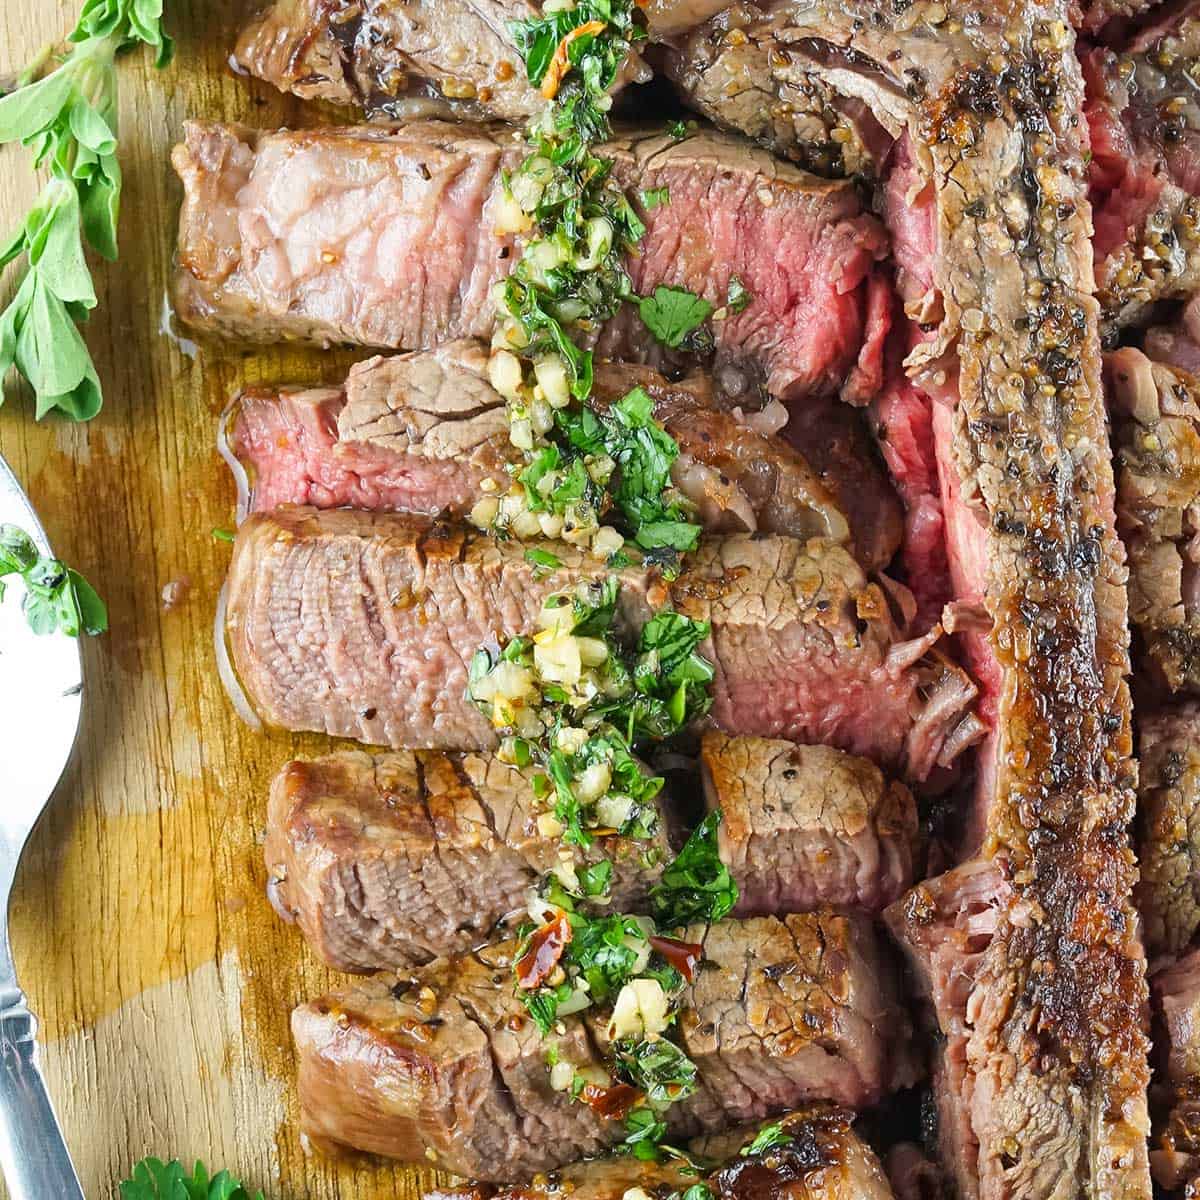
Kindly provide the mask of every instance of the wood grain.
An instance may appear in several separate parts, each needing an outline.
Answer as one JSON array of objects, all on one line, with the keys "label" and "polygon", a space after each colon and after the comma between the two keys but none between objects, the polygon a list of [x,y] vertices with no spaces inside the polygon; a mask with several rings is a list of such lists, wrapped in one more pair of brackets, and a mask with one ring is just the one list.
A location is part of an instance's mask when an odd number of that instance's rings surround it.
[{"label": "wood grain", "polygon": [[[315,114],[227,71],[226,58],[247,5],[229,0],[168,0],[169,24],[180,49],[175,66],[159,74],[139,52],[121,62],[121,142],[125,184],[120,263],[96,268],[100,305],[86,333],[105,389],[105,408],[90,425],[33,421],[29,398],[9,380],[0,414],[0,449],[29,491],[59,552],[90,577],[108,601],[113,629],[87,646],[84,722],[76,760],[26,853],[13,908],[14,939],[21,978],[43,1023],[44,1061],[88,1197],[110,1197],[133,1161],[148,1153],[225,1165],[275,1200],[415,1197],[429,1173],[305,1156],[297,1128],[288,1022],[290,1007],[331,982],[265,902],[260,840],[268,780],[302,741],[256,734],[239,724],[217,681],[212,644],[213,610],[230,551],[210,531],[232,525],[234,490],[214,449],[217,418],[231,391],[244,382],[334,379],[345,365],[326,353],[187,346],[165,332],[164,305],[179,193],[167,156],[188,116],[267,125],[310,123]],[[5,0],[0,6],[0,75],[22,66],[46,39],[59,39],[72,26],[79,0]],[[1,150],[0,231],[14,227],[36,191],[23,150]],[[187,585],[178,604],[164,605],[161,590],[173,580]],[[8,274],[0,298],[8,299],[16,276]]]}]

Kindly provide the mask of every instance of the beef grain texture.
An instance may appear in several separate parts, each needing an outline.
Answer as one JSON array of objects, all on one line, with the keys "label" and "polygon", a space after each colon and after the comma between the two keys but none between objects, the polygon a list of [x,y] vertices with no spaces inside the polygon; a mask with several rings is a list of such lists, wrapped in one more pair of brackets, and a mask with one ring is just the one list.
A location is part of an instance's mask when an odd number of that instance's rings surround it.
[{"label": "beef grain texture", "polygon": [[917,838],[917,815],[912,795],[903,784],[888,781],[873,763],[821,745],[810,746],[759,738],[733,738],[712,730],[703,736],[700,760],[707,806],[722,813],[719,835],[720,857],[730,868],[740,892],[736,916],[748,916],[810,911],[821,905],[877,912],[899,897],[912,882]]},{"label": "beef grain texture", "polygon": [[[603,564],[565,543],[547,543],[563,567],[547,573],[526,562],[524,547],[410,516],[286,508],[248,518],[239,531],[228,582],[227,633],[234,667],[254,708],[268,724],[292,730],[314,730],[382,746],[470,751],[496,748],[496,735],[466,695],[468,662],[476,649],[534,631],[544,597],[582,580],[598,580],[612,574]],[[906,643],[879,584],[869,582],[845,549],[816,540],[733,535],[705,539],[676,581],[665,585],[653,568],[623,568],[617,626],[631,636],[664,604],[713,626],[701,649],[716,667],[711,720],[725,731],[833,744],[924,778],[938,761],[949,761],[974,736],[977,725],[969,709],[974,689],[960,671],[927,650],[936,635]]]},{"label": "beef grain texture", "polygon": [[908,134],[917,166],[933,183],[935,248],[928,313],[937,326],[909,369],[958,387],[953,448],[959,486],[981,517],[987,615],[1000,676],[994,743],[984,756],[984,855],[1002,865],[1012,885],[977,965],[961,1045],[965,1088],[956,1109],[966,1161],[947,1164],[967,1198],[1148,1197],[1146,969],[1131,898],[1137,872],[1128,837],[1134,801],[1123,553],[1115,531],[1113,478],[1102,398],[1098,303],[1095,299],[1085,169],[1083,86],[1066,2],[988,3],[972,6],[969,21],[944,3],[880,5],[867,0],[773,4],[739,31],[766,56],[762,77],[805,63],[840,92],[862,99],[890,134]]},{"label": "beef grain texture", "polygon": [[753,1140],[769,1126],[762,1123],[699,1139],[688,1150],[712,1166],[699,1175],[693,1170],[681,1170],[671,1158],[661,1163],[644,1162],[627,1155],[613,1155],[570,1164],[550,1177],[538,1176],[532,1183],[497,1187],[478,1184],[426,1193],[424,1200],[552,1200],[565,1194],[576,1200],[621,1200],[632,1187],[657,1197],[684,1192],[701,1181],[718,1200],[775,1200],[784,1195],[790,1200],[893,1200],[877,1157],[852,1128],[853,1114],[834,1105],[815,1103],[772,1120],[768,1125],[777,1126],[790,1142],[755,1153],[749,1153]]},{"label": "beef grain texture", "polygon": [[[511,444],[505,402],[487,381],[488,348],[484,343],[461,339],[435,350],[373,359],[353,367],[342,389],[251,389],[239,395],[229,416],[229,448],[248,476],[250,509],[267,512],[284,503],[462,517],[480,497],[483,484],[506,492],[523,457]],[[655,413],[681,449],[672,467],[672,481],[695,504],[698,519],[709,532],[767,532],[802,538],[821,537],[850,545],[866,571],[886,567],[900,542],[902,518],[899,502],[859,415],[832,401],[807,405],[789,440],[770,431],[788,418],[777,402],[758,412],[745,412],[730,398],[716,395],[707,376],[697,375],[673,384],[649,367],[599,361],[590,406],[603,409],[641,386],[655,399]]]},{"label": "beef grain texture", "polygon": [[1152,361],[1138,349],[1124,348],[1106,357],[1106,375],[1117,459],[1117,520],[1130,561],[1129,606],[1131,623],[1140,636],[1135,665],[1147,674],[1155,688],[1189,692],[1200,691],[1200,379],[1185,371]]},{"label": "beef grain texture", "polygon": [[[487,755],[450,756],[433,752],[368,753],[344,750],[313,760],[293,760],[276,776],[269,800],[265,855],[273,902],[286,919],[295,920],[317,955],[332,968],[353,972],[406,969],[440,956],[463,953],[495,938],[498,925],[515,914],[519,924],[529,888],[559,863],[560,838],[540,835],[536,825],[538,811],[528,775]],[[648,896],[671,852],[664,833],[651,841],[611,838],[575,856],[579,867],[607,858],[614,864],[611,887],[614,911],[647,912]],[[642,858],[650,851],[655,865],[646,867]]]},{"label": "beef grain texture", "polygon": [[[291,1024],[298,1055],[302,1125],[314,1143],[352,1148],[412,1162],[431,1162],[468,1178],[514,1183],[604,1150],[625,1137],[624,1127],[550,1087],[543,1038],[514,995],[511,979],[512,943],[501,943],[457,959],[439,960],[402,981],[381,975],[295,1010]],[[766,1118],[816,1098],[854,1106],[876,1102],[890,1090],[915,1080],[906,1015],[896,1002],[893,974],[866,919],[813,914],[688,928],[685,938],[704,943],[707,963],[687,992],[677,1028],[682,1049],[697,1064],[698,1091],[670,1110],[671,1135],[684,1138]],[[555,1036],[560,1056],[581,1068],[603,1060],[603,1018],[563,1017],[564,1032]]]},{"label": "beef grain texture", "polygon": [[[299,339],[393,349],[428,349],[460,337],[490,338],[495,318],[491,289],[514,264],[514,239],[495,234],[501,170],[515,168],[526,148],[517,135],[495,127],[418,122],[404,126],[262,132],[192,122],[171,158],[185,187],[174,294],[177,313],[193,328],[254,340]],[[615,178],[635,197],[641,189],[667,188],[671,201],[642,214],[648,232],[628,265],[635,290],[645,295],[661,284],[684,287],[721,307],[735,274],[754,297],[743,311],[714,324],[718,362],[752,363],[775,396],[842,391],[861,403],[877,385],[882,339],[887,330],[886,285],[873,271],[887,241],[850,184],[821,180],[724,135],[704,131],[680,142],[661,132],[632,132],[600,151],[614,160]],[[611,358],[656,353],[650,335],[626,311],[600,335],[599,346]]]},{"label": "beef grain texture", "polygon": [[1084,52],[1082,59],[1087,89],[1086,108],[1093,156],[1089,169],[1090,194],[1095,210],[1095,257],[1098,294],[1110,332],[1146,320],[1156,302],[1187,297],[1200,290],[1200,111],[1194,83],[1200,63],[1200,12],[1193,1],[1165,6],[1163,14],[1118,48],[1098,47]]},{"label": "beef grain texture", "polygon": [[[543,809],[535,802],[528,775],[489,755],[340,751],[316,759],[289,761],[272,783],[264,851],[273,903],[286,920],[295,920],[317,955],[330,966],[344,971],[402,970],[494,941],[506,918],[524,919],[528,889],[557,863],[562,840],[538,834],[536,818]],[[872,763],[826,747],[802,747],[761,739],[733,739],[710,731],[702,741],[708,803],[723,813],[720,850],[742,894],[738,915],[776,915],[828,907],[876,911],[910,884],[917,828],[914,802],[907,788],[887,781]],[[579,867],[606,857],[613,861],[613,911],[646,913],[649,893],[671,851],[664,834],[649,842],[609,837],[574,856]],[[664,831],[671,823],[671,801],[664,797]],[[642,865],[648,851],[655,865]]]},{"label": "beef grain texture", "polygon": [[1200,949],[1194,949],[1152,977],[1152,989],[1162,1043],[1155,1089],[1156,1125],[1150,1157],[1155,1181],[1179,1200],[1191,1200],[1200,1186]]},{"label": "beef grain texture", "polygon": [[1189,702],[1142,718],[1139,731],[1138,845],[1141,876],[1135,896],[1144,924],[1144,938],[1150,959],[1172,961],[1189,947],[1200,927],[1200,706]]}]

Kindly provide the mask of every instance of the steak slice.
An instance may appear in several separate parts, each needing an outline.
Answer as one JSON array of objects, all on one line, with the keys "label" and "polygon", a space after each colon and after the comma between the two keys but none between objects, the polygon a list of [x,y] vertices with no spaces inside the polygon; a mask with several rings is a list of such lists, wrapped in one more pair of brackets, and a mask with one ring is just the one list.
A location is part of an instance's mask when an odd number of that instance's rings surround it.
[{"label": "steak slice", "polygon": [[899,897],[912,882],[917,839],[917,815],[912,795],[903,784],[888,781],[873,763],[823,746],[806,746],[760,738],[734,738],[712,730],[703,736],[700,759],[707,805],[723,813],[719,833],[720,857],[730,868],[739,888],[738,916],[810,911],[820,905],[878,911]]},{"label": "steak slice", "polygon": [[[927,998],[936,1029],[944,1040],[934,1071],[934,1098],[937,1105],[940,1158],[960,1197],[975,1194],[979,1168],[979,1144],[972,1117],[976,1083],[970,1070],[968,1045],[979,1000],[977,993],[984,956],[999,928],[1012,894],[996,864],[976,859],[935,878],[925,880],[883,914],[893,936],[906,951],[921,990]],[[1058,1170],[1061,1164],[1046,1162],[1042,1169],[1048,1172]]]},{"label": "steak slice", "polygon": [[1156,1183],[1185,1200],[1190,1200],[1200,1186],[1200,949],[1194,949],[1153,976],[1151,983],[1161,1037],[1159,1070],[1154,1091],[1158,1111],[1150,1159]]},{"label": "steak slice", "polygon": [[[684,1192],[699,1181],[719,1200],[772,1200],[785,1195],[791,1200],[891,1200],[892,1195],[875,1154],[852,1129],[853,1114],[834,1105],[815,1103],[771,1121],[696,1140],[688,1152],[713,1166],[707,1175],[682,1167],[682,1161],[646,1162],[628,1156],[611,1155],[571,1164],[549,1176],[535,1176],[532,1183],[509,1186],[472,1185],[464,1188],[440,1189],[425,1194],[424,1200],[552,1200],[567,1193],[574,1200],[623,1200],[633,1188],[642,1194],[661,1197]],[[755,1139],[766,1130],[778,1127],[781,1140],[764,1151],[751,1152]]]},{"label": "steak slice", "polygon": [[[464,1177],[511,1183],[599,1151],[625,1138],[625,1128],[550,1088],[545,1041],[514,995],[510,971],[514,943],[503,943],[454,959],[438,960],[403,981],[380,975],[294,1011],[292,1025],[298,1056],[302,1125],[311,1140],[416,1162],[429,1160]],[[826,1098],[853,1106],[875,1102],[891,1089],[914,1081],[905,1014],[896,1001],[891,975],[866,918],[811,914],[690,928],[684,936],[704,943],[708,968],[697,973],[676,1026],[681,1047],[697,1065],[699,1091],[670,1110],[671,1133],[685,1137],[767,1117],[813,1099]],[[566,1016],[555,1038],[560,1058],[580,1068],[602,1060],[602,1021]]]},{"label": "steak slice", "polygon": [[1139,635],[1142,663],[1156,685],[1175,691],[1200,691],[1200,523],[1200,377],[1152,361],[1139,351],[1128,347],[1110,354],[1105,362],[1117,457],[1117,524],[1127,549],[1130,567],[1129,596],[1130,620]]},{"label": "steak slice", "polygon": [[[410,350],[431,348],[457,337],[490,337],[494,321],[491,289],[514,265],[514,240],[494,234],[502,170],[516,167],[524,144],[498,128],[419,121],[407,126],[260,132],[191,122],[171,159],[185,184],[174,300],[180,317],[202,330],[260,341],[287,338]],[[869,388],[886,325],[868,305],[870,278],[887,242],[849,184],[820,180],[723,135],[706,131],[678,142],[667,134],[633,132],[606,146],[618,183],[631,191],[666,188],[671,201],[642,214],[648,232],[628,264],[634,287],[641,294],[661,285],[682,286],[722,307],[735,274],[753,297],[744,310],[714,324],[717,361],[754,364],[772,393],[781,397],[839,390],[848,377],[851,397],[861,400]],[[627,313],[613,322],[599,343],[610,358],[655,353],[650,335]]]},{"label": "steak slice", "polygon": [[[560,838],[539,834],[533,790],[526,774],[489,756],[410,752],[377,754],[343,750],[314,760],[293,760],[276,776],[270,795],[265,852],[273,904],[286,919],[297,921],[308,942],[326,964],[344,971],[403,970],[445,955],[463,953],[493,939],[504,919],[524,912],[528,889],[559,864]],[[606,857],[613,862],[611,890],[615,911],[643,912],[670,850],[664,832],[651,842],[611,837],[574,857],[580,867]]]},{"label": "steak slice", "polygon": [[1151,960],[1172,960],[1188,947],[1200,926],[1200,706],[1190,702],[1143,718],[1140,723],[1139,749],[1138,836],[1141,876],[1135,896],[1143,921],[1146,947]]},{"label": "steak slice", "polygon": [[1165,19],[1153,22],[1120,50],[1100,46],[1082,55],[1087,91],[1087,112],[1093,156],[1089,169],[1090,195],[1094,209],[1096,280],[1110,331],[1151,317],[1155,302],[1190,296],[1200,288],[1200,107],[1196,102],[1194,76],[1200,60],[1200,6],[1192,2],[1167,6]]},{"label": "steak slice", "polygon": [[[370,360],[353,368],[343,389],[253,389],[238,396],[229,419],[229,445],[235,460],[249,475],[249,508],[265,512],[285,503],[461,517],[470,512],[484,484],[506,492],[524,458],[509,442],[505,402],[487,381],[487,346],[459,340],[437,350]],[[699,519],[710,532],[767,532],[802,538],[823,537],[851,546],[865,570],[884,568],[899,544],[902,520],[898,500],[855,412],[829,413],[819,403],[797,423],[792,442],[758,430],[786,417],[779,405],[757,414],[721,411],[707,378],[697,376],[674,385],[650,368],[600,362],[590,404],[602,408],[641,386],[655,398],[655,414],[681,448],[671,479],[696,505]]]},{"label": "steak slice", "polygon": [[1102,399],[1100,342],[1085,169],[1084,90],[1066,0],[977,4],[967,13],[941,4],[880,5],[869,0],[797,0],[771,5],[738,34],[769,48],[771,71],[804,61],[840,93],[862,99],[891,135],[907,135],[914,161],[930,185],[932,249],[922,323],[933,327],[908,357],[907,368],[936,403],[949,397],[951,458],[946,462],[976,522],[987,642],[996,663],[995,735],[980,752],[977,815],[982,853],[1002,863],[1012,887],[976,968],[970,1036],[959,1044],[972,1101],[955,1108],[977,1150],[977,1168],[960,1181],[965,1197],[1148,1197],[1145,963],[1131,899],[1137,871],[1127,838],[1134,798],[1124,562],[1115,528],[1113,475]]},{"label": "steak slice", "polygon": [[[537,832],[538,806],[526,774],[488,755],[341,751],[313,760],[292,760],[273,782],[268,810],[265,852],[272,901],[286,920],[296,921],[317,955],[331,967],[352,972],[407,969],[441,956],[464,953],[490,941],[508,917],[524,915],[529,889],[558,863],[562,840]],[[737,915],[774,915],[829,906],[877,911],[910,883],[917,829],[913,797],[903,785],[887,782],[874,765],[836,750],[755,739],[733,739],[710,731],[702,740],[707,803],[723,812],[719,853],[733,873],[742,897]],[[649,893],[671,853],[664,832],[651,843],[611,837],[575,855],[579,867],[607,857],[615,863],[611,886],[614,911],[647,913]],[[778,861],[767,851],[772,834],[781,850]]]},{"label": "steak slice", "polygon": [[[227,587],[227,634],[234,667],[253,706],[268,724],[294,730],[314,730],[396,748],[483,750],[496,747],[496,733],[466,696],[468,662],[478,647],[533,630],[544,597],[569,585],[610,575],[604,565],[567,544],[549,543],[562,567],[546,573],[527,561],[522,546],[403,515],[286,508],[248,518],[239,531]],[[617,628],[634,633],[664,603],[713,627],[701,650],[716,666],[711,720],[724,731],[829,743],[925,777],[948,748],[960,749],[959,725],[971,726],[972,687],[959,670],[925,652],[937,634],[906,643],[880,586],[870,582],[844,549],[817,540],[734,535],[705,539],[676,581],[664,583],[653,568],[623,568]]]}]

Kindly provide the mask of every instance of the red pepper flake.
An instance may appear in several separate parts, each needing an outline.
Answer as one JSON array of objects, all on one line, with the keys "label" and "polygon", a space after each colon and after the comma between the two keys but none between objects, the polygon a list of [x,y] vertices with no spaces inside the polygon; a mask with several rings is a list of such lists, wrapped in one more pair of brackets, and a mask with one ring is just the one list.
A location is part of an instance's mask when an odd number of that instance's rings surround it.
[{"label": "red pepper flake", "polygon": [[515,965],[515,970],[518,986],[526,990],[533,990],[541,986],[552,974],[573,936],[573,931],[565,912],[539,928],[530,937],[528,948]]},{"label": "red pepper flake", "polygon": [[648,939],[652,948],[656,951],[690,983],[694,978],[696,966],[703,956],[703,945],[660,936],[652,936]]},{"label": "red pepper flake", "polygon": [[583,1086],[579,1098],[585,1103],[598,1115],[606,1119],[619,1120],[624,1118],[642,1098],[642,1092],[626,1083],[618,1083],[608,1086],[603,1086],[588,1082]]},{"label": "red pepper flake", "polygon": [[557,47],[541,84],[541,95],[547,100],[553,100],[570,68],[568,56],[568,48],[571,43],[581,37],[601,33],[605,27],[605,23],[598,20],[591,20],[580,25],[567,33]]}]

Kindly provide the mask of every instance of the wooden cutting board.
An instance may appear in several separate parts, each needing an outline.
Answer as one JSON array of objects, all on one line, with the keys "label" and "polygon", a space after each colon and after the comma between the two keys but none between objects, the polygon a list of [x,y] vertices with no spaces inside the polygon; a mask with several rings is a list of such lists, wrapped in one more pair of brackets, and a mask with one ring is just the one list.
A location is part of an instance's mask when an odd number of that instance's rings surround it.
[{"label": "wooden cutting board", "polygon": [[[210,532],[233,524],[234,490],[214,447],[218,416],[231,392],[247,382],[335,380],[349,360],[341,354],[192,345],[171,335],[164,305],[180,193],[168,156],[188,117],[268,125],[313,123],[320,115],[231,73],[226,65],[236,30],[251,6],[231,0],[166,0],[177,62],[162,74],[139,52],[121,62],[121,155],[125,176],[120,262],[96,267],[100,305],[86,333],[106,392],[103,412],[87,426],[52,419],[35,425],[28,396],[9,381],[0,415],[0,449],[32,496],[57,550],[91,579],[108,602],[112,631],[86,646],[84,721],[76,758],[26,853],[13,907],[14,942],[21,979],[42,1022],[43,1060],[88,1198],[112,1197],[131,1164],[147,1153],[226,1166],[273,1200],[415,1197],[430,1173],[306,1157],[299,1136],[287,1015],[295,1003],[335,983],[268,907],[260,845],[269,779],[297,751],[319,752],[328,742],[256,734],[238,722],[217,680],[213,648],[213,611],[231,549]],[[81,0],[4,0],[0,5],[0,75],[14,70],[72,28]],[[35,193],[24,150],[0,149],[0,232],[15,227]],[[6,303],[16,276],[8,274],[0,293]],[[33,753],[37,748],[5,745],[2,753]],[[163,589],[173,583],[180,597],[168,604]]]}]

